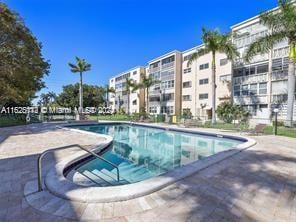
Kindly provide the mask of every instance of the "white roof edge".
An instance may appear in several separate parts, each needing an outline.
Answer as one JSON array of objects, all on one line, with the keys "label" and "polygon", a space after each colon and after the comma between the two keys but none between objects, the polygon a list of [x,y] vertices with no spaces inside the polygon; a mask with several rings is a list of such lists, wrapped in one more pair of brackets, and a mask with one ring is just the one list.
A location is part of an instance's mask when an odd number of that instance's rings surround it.
[{"label": "white roof edge", "polygon": [[138,66],[131,68],[125,71],[121,72],[120,73],[115,75],[110,78],[111,79],[115,78],[119,76],[127,73],[138,68],[145,68],[145,66],[138,65]]},{"label": "white roof edge", "polygon": [[204,44],[201,44],[196,46],[183,51],[182,53],[186,53],[192,50],[198,49],[204,46]]},{"label": "white roof edge", "polygon": [[[254,16],[250,18],[239,23],[235,24],[231,26],[230,25],[231,30],[238,27],[251,21],[255,20],[259,18],[260,14],[255,16]],[[264,11],[267,12],[272,12],[277,10],[278,9],[278,5],[277,7],[275,7],[271,9]],[[295,0],[294,0],[290,2],[295,2]]]},{"label": "white roof edge", "polygon": [[172,50],[174,51],[171,51],[167,53],[153,59],[149,61],[148,60],[148,64],[152,62],[160,59],[174,53],[181,53],[181,52],[177,50]]}]

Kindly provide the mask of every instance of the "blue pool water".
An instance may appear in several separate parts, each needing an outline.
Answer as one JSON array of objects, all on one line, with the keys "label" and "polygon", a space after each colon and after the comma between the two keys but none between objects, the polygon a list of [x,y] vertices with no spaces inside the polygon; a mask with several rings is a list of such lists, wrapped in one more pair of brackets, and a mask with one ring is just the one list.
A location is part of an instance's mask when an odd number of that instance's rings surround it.
[{"label": "blue pool water", "polygon": [[116,181],[117,173],[115,168],[101,160],[95,159],[90,160],[74,169],[94,182],[99,186],[106,186],[132,183],[144,180],[164,173],[181,166],[231,148],[236,145],[243,142],[233,139],[179,132],[127,124],[97,124],[99,125],[77,126],[73,126],[72,128],[103,134],[109,135],[113,137],[113,144],[104,152],[100,155],[111,162],[118,166],[120,173],[120,181]]}]

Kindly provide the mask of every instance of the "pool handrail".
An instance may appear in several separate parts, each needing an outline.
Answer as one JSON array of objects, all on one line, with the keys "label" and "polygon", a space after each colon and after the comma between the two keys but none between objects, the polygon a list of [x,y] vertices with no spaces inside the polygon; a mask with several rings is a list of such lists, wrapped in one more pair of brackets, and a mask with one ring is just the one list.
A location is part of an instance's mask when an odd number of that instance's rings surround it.
[{"label": "pool handrail", "polygon": [[113,163],[107,160],[101,156],[92,151],[85,148],[78,144],[73,144],[65,146],[54,148],[46,150],[40,154],[37,161],[38,161],[38,191],[42,191],[43,190],[42,183],[42,159],[47,153],[55,151],[60,150],[66,149],[72,147],[77,147],[86,152],[90,154],[96,158],[102,160],[107,163],[116,168],[117,172],[117,179],[118,183],[120,181],[119,170],[118,166],[117,166]]}]

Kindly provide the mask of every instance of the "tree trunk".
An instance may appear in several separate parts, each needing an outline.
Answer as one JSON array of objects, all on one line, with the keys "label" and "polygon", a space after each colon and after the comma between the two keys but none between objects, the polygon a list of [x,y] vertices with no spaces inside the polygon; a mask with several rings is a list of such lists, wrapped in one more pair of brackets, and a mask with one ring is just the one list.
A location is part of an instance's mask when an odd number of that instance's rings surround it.
[{"label": "tree trunk", "polygon": [[295,91],[295,60],[294,58],[290,58],[288,74],[288,91],[287,110],[287,114],[285,124],[285,126],[290,127],[294,126],[293,125],[293,115]]},{"label": "tree trunk", "polygon": [[212,119],[211,123],[214,124],[216,123],[216,69],[215,56],[215,52],[212,52],[212,82],[211,86],[212,90]]},{"label": "tree trunk", "polygon": [[146,107],[147,112],[146,110],[147,114],[151,113],[149,111],[149,99],[148,92],[149,88],[147,88],[146,97],[146,101],[147,109]]},{"label": "tree trunk", "polygon": [[130,93],[128,90],[128,97],[127,104],[128,102],[127,110],[127,114],[130,115]]},{"label": "tree trunk", "polygon": [[83,109],[83,93],[82,78],[82,72],[80,72],[80,78],[79,93],[79,112],[82,113]]},{"label": "tree trunk", "polygon": [[106,100],[107,100],[106,103],[106,107],[109,107],[109,93],[107,89]]}]

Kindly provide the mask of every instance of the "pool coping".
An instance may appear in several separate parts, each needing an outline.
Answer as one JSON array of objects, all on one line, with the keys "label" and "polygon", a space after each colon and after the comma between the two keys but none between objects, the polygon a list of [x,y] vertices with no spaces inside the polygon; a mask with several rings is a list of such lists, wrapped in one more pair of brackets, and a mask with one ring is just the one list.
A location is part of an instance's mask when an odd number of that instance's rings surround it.
[{"label": "pool coping", "polygon": [[[151,127],[168,130],[184,132],[205,135],[230,138],[244,140],[245,142],[238,145],[229,150],[223,151],[213,155],[172,170],[164,174],[142,181],[130,184],[106,187],[86,186],[78,185],[64,177],[63,171],[66,167],[83,158],[84,158],[90,155],[82,150],[64,159],[58,163],[46,174],[44,183],[48,190],[55,195],[62,198],[75,201],[91,203],[101,203],[123,201],[147,195],[166,187],[199,171],[230,157],[256,144],[256,141],[250,138],[243,136],[238,136],[228,135],[225,133],[214,133],[206,132],[185,128],[180,128],[173,126],[159,126],[143,123],[135,123],[124,121],[107,121],[102,123],[124,123],[147,127]],[[78,124],[80,123],[70,123],[58,127],[63,129],[73,131],[105,138],[107,140],[92,147],[98,151],[105,148],[112,143],[113,139],[111,136],[71,128],[67,128],[67,126],[81,125],[95,125],[100,123]]]}]

